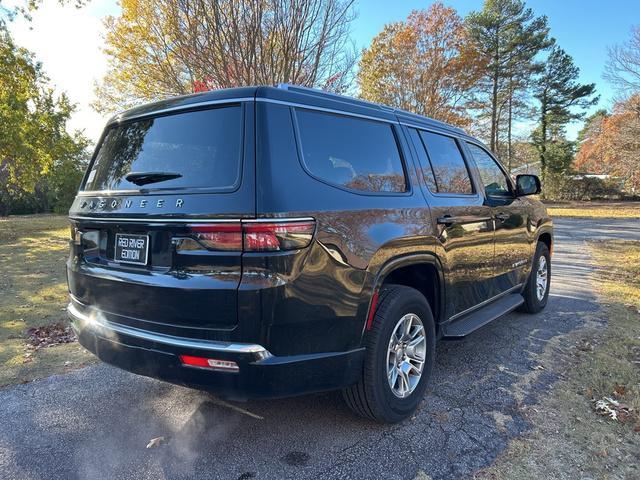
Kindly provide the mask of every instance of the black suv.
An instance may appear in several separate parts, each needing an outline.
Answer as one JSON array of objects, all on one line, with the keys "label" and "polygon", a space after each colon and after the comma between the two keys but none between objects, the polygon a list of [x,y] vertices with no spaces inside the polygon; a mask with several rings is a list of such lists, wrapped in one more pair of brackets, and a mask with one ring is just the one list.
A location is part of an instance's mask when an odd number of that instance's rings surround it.
[{"label": "black suv", "polygon": [[70,212],[72,242],[67,266],[70,297],[68,311],[80,343],[104,361],[133,372],[210,391],[231,399],[286,396],[342,388],[347,403],[356,413],[381,421],[396,422],[410,415],[424,394],[434,362],[436,339],[461,337],[517,307],[535,313],[545,306],[549,292],[552,223],[540,201],[528,195],[540,193],[539,180],[533,175],[519,175],[514,182],[495,158],[478,140],[449,125],[388,107],[310,89],[285,85],[222,90],[171,99],[127,111],[109,120]]}]

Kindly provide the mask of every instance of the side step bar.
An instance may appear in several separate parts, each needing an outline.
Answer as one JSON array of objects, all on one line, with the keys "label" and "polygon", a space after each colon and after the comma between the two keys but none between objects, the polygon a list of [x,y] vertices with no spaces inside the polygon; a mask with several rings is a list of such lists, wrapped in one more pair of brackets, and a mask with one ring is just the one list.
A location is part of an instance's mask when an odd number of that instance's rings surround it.
[{"label": "side step bar", "polygon": [[457,319],[443,327],[443,338],[448,339],[460,339],[501,316],[505,315],[524,303],[524,297],[519,293],[513,293],[504,296],[475,311],[469,313]]}]

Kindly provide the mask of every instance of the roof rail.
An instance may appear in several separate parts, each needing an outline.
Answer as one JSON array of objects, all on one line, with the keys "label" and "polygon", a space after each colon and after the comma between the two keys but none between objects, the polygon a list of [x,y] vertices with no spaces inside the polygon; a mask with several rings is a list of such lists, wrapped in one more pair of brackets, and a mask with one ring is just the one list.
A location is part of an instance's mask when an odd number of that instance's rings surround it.
[{"label": "roof rail", "polygon": [[391,107],[377,103],[361,99],[326,91],[325,90],[309,87],[284,83],[278,83],[277,88],[295,92],[318,96],[324,96],[333,98],[337,100],[356,105],[365,105],[374,108],[380,109],[389,112],[393,112],[396,110]]},{"label": "roof rail", "polygon": [[433,125],[452,130],[466,135],[466,132],[460,128],[438,120],[433,119],[398,108],[390,107],[386,105],[326,91],[320,89],[309,87],[284,83],[279,83],[276,88],[321,97],[329,97],[353,105],[367,106],[373,108],[398,115],[404,115],[419,121],[429,123]]}]

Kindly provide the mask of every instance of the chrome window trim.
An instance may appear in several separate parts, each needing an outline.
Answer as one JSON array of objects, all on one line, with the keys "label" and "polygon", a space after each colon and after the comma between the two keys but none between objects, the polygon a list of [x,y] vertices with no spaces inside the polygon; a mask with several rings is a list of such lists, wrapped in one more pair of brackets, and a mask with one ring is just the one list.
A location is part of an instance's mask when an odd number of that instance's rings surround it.
[{"label": "chrome window trim", "polygon": [[429,131],[429,132],[453,137],[464,140],[468,139],[472,139],[474,137],[470,137],[465,133],[458,132],[452,129],[458,127],[451,127],[451,131],[445,128],[439,128],[435,126],[428,126],[411,123],[404,122],[400,121],[399,124],[409,128],[413,128],[415,129]]}]

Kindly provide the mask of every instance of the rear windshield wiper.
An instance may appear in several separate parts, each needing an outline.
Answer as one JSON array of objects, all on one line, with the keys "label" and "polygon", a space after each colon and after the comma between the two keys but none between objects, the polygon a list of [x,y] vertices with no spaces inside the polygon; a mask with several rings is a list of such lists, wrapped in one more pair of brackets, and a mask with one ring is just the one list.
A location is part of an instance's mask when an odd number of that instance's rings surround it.
[{"label": "rear windshield wiper", "polygon": [[178,178],[182,177],[182,174],[173,172],[163,172],[159,171],[157,172],[132,172],[128,173],[125,177],[126,180],[140,186],[148,184],[155,183]]}]

